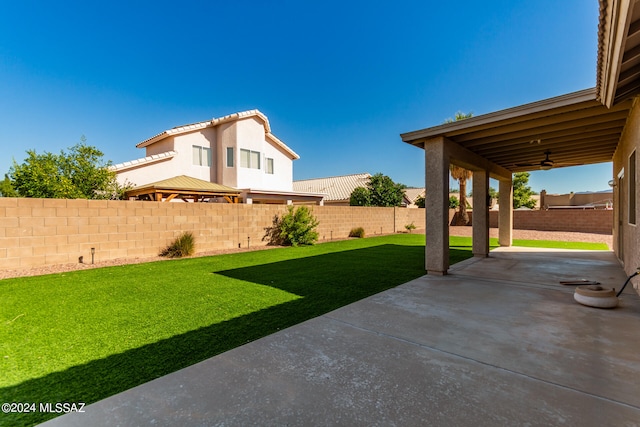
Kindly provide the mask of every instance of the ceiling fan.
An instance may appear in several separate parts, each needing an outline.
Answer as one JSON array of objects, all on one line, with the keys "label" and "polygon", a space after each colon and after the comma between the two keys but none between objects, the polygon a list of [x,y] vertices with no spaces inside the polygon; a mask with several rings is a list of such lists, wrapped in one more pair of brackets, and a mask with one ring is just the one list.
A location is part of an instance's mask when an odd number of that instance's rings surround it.
[{"label": "ceiling fan", "polygon": [[540,170],[549,170],[556,166],[574,166],[579,164],[569,163],[557,163],[550,159],[551,151],[549,150],[544,151],[545,159],[538,163],[524,163],[514,165],[520,167],[525,167],[538,166]]}]

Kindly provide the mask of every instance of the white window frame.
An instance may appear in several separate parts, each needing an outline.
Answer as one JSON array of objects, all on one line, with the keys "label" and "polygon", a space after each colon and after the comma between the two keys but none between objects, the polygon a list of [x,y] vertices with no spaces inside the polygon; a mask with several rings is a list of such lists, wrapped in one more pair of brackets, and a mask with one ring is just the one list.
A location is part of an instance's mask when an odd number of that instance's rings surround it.
[{"label": "white window frame", "polygon": [[240,149],[240,166],[244,168],[257,169],[261,169],[261,152],[245,149]]},{"label": "white window frame", "polygon": [[272,158],[265,157],[265,173],[268,174],[274,174],[274,159]]},{"label": "white window frame", "polygon": [[192,145],[192,161],[193,165],[198,166],[211,167],[212,161],[212,155],[210,147],[205,147],[196,145]]}]

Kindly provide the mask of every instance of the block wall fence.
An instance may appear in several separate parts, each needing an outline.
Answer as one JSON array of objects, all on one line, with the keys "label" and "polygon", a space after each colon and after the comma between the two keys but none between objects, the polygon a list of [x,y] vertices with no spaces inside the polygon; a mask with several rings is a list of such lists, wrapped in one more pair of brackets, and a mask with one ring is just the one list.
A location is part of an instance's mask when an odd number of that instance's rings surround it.
[{"label": "block wall fence", "polygon": [[[517,210],[513,212],[513,229],[549,231],[581,232],[588,233],[607,234],[611,235],[613,228],[613,210],[599,209],[552,209],[548,210]],[[498,228],[498,211],[490,211],[490,228]],[[456,211],[450,210],[449,219],[451,221],[455,212]],[[473,216],[473,212],[469,210],[469,216],[471,220]]]},{"label": "block wall fence", "polygon": [[[86,264],[91,262],[91,248],[95,248],[95,262],[122,258],[142,258],[155,256],[176,237],[185,231],[192,231],[196,238],[196,251],[201,252],[250,246],[255,247],[267,245],[262,239],[275,216],[286,212],[286,205],[165,203],[158,202],[7,198],[0,198],[0,269],[17,269],[79,262],[81,256]],[[419,229],[424,229],[426,209],[329,206],[313,206],[312,210],[319,222],[318,230],[321,241],[346,238],[353,227],[363,227],[368,236],[406,231],[405,225],[412,223]],[[514,211],[514,228],[562,231],[572,231],[611,234],[613,214],[610,210],[551,210],[547,211]],[[490,212],[490,227],[497,227],[497,212]]]},{"label": "block wall fence", "polygon": [[[181,203],[150,202],[13,198],[0,198],[0,269],[17,269],[79,262],[81,256],[86,264],[91,262],[91,248],[95,248],[95,262],[123,258],[142,258],[155,256],[175,238],[185,231],[191,231],[196,238],[196,252],[252,246],[265,246],[267,242],[262,241],[266,227],[271,226],[274,216],[287,212],[285,205]],[[353,227],[363,227],[368,236],[406,231],[404,226],[412,222],[419,228],[425,228],[425,209],[313,206],[312,210],[319,222],[318,230],[321,241],[346,238]]]}]

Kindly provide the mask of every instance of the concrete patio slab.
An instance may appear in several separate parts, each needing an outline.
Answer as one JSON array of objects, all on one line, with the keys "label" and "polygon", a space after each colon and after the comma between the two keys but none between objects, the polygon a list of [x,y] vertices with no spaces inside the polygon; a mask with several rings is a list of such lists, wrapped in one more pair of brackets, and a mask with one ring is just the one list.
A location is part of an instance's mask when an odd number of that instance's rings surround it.
[{"label": "concrete patio slab", "polygon": [[640,299],[631,289],[624,292],[619,308],[608,310],[582,306],[573,301],[573,286],[561,286],[558,280],[586,278],[619,288],[626,278],[612,252],[506,250],[493,251],[490,258],[477,258],[455,265],[450,276],[426,276],[233,350],[88,406],[85,413],[66,415],[47,422],[46,426],[120,425],[201,426],[226,425],[401,425],[462,426],[531,425],[631,426],[640,424],[640,343],[636,335],[640,327]]}]

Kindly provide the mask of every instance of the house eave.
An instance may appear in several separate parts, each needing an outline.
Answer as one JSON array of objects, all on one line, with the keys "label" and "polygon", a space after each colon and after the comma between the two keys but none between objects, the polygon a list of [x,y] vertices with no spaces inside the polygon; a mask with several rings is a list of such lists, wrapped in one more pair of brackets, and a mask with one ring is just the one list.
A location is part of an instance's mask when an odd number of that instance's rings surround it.
[{"label": "house eave", "polygon": [[270,124],[268,119],[263,113],[256,109],[246,111],[234,113],[229,115],[218,118],[214,118],[210,120],[186,125],[178,126],[164,131],[152,137],[137,144],[136,148],[144,148],[163,140],[171,136],[176,136],[227,123],[241,120],[253,117],[258,117],[264,126],[266,137],[279,147],[293,159],[291,160],[296,160],[301,157],[271,132]]},{"label": "house eave", "polygon": [[459,133],[463,133],[468,129],[492,125],[499,122],[514,120],[537,113],[543,113],[548,110],[566,107],[571,107],[581,103],[588,103],[584,107],[597,105],[595,88],[590,88],[584,90],[514,107],[466,119],[405,133],[400,135],[403,141],[414,145],[428,139],[441,136]]}]

